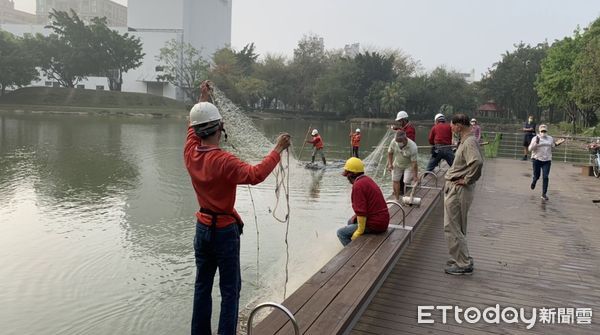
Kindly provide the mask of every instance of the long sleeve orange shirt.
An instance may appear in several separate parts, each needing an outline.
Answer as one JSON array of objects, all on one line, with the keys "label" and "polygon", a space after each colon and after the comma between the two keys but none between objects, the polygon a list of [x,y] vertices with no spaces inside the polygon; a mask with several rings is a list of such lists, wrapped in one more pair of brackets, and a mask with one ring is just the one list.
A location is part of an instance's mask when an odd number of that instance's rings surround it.
[{"label": "long sleeve orange shirt", "polygon": [[[241,217],[234,208],[236,196],[237,184],[248,184],[255,185],[265,180],[280,160],[280,153],[272,151],[258,164],[254,166],[244,162],[231,153],[222,150],[217,146],[203,146],[191,127],[188,130],[186,142],[184,148],[184,161],[192,182],[200,208],[205,208],[214,212],[230,214],[234,217],[227,215],[219,215],[217,219],[217,228],[225,227],[235,222],[236,218],[242,223]],[[197,212],[196,216],[200,222],[207,225],[211,224],[212,217],[208,214]]]}]

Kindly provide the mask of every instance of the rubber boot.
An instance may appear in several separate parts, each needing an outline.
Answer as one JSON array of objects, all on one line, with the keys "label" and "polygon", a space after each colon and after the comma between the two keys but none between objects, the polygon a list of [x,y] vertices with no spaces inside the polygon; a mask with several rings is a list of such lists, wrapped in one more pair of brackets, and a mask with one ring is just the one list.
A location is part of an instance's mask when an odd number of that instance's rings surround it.
[{"label": "rubber boot", "polygon": [[311,164],[314,164],[315,156],[312,156],[311,160]]},{"label": "rubber boot", "polygon": [[322,157],[323,164],[326,165],[326,161],[325,157]]}]

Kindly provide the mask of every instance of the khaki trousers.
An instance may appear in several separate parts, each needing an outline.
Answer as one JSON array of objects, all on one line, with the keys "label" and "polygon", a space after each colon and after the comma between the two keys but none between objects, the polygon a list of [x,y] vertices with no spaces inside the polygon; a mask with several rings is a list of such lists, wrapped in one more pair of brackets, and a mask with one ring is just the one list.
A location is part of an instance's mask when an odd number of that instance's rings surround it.
[{"label": "khaki trousers", "polygon": [[444,205],[444,233],[448,244],[449,254],[452,260],[454,260],[458,266],[465,267],[469,265],[469,259],[470,255],[468,250],[466,237],[467,231],[467,219],[468,211],[473,199],[474,185],[458,186],[451,182],[447,181],[445,186]]}]

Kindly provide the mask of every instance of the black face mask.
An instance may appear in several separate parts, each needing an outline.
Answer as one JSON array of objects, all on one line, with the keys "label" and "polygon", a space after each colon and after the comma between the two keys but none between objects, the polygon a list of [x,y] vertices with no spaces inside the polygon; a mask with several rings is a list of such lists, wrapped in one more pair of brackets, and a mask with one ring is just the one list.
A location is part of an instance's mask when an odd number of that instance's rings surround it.
[{"label": "black face mask", "polygon": [[351,183],[349,184],[354,184],[355,179],[356,181],[356,176],[352,175],[348,175],[346,176],[348,180]]}]

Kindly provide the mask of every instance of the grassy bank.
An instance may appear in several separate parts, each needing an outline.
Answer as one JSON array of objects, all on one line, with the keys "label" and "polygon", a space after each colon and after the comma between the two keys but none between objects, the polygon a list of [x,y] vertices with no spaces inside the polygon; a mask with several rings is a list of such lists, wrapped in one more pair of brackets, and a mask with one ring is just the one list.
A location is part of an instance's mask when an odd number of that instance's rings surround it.
[{"label": "grassy bank", "polygon": [[34,87],[22,88],[0,97],[0,109],[5,111],[22,112],[74,113],[81,114],[141,115],[183,116],[187,114],[187,109],[184,103],[168,98],[142,93],[133,93],[67,88]]}]

